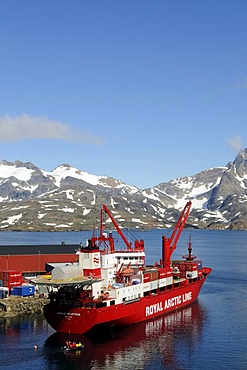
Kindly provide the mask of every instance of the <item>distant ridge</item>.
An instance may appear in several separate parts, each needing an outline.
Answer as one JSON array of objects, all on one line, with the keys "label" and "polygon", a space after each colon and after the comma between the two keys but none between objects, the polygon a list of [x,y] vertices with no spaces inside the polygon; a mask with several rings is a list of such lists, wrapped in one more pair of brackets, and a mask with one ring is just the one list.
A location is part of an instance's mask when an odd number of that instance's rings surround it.
[{"label": "distant ridge", "polygon": [[151,188],[141,190],[137,187],[128,185],[120,180],[105,176],[99,176],[85,172],[67,164],[62,164],[50,172],[45,171],[37,167],[31,162],[24,163],[18,160],[13,163],[5,160],[0,161],[0,230],[45,231],[56,230],[56,231],[92,229],[95,225],[95,220],[103,203],[107,204],[116,218],[124,227],[137,228],[157,228],[172,227],[180,211],[188,200],[192,200],[192,209],[188,222],[191,227],[198,228],[247,230],[247,148],[240,151],[233,162],[229,162],[226,166],[207,169],[193,176],[177,178],[165,183],[161,183]]}]

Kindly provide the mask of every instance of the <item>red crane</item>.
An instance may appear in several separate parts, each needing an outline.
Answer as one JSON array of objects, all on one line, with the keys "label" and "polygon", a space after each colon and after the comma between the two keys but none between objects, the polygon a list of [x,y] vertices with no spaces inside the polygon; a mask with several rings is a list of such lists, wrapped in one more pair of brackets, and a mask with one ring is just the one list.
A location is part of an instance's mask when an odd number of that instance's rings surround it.
[{"label": "red crane", "polygon": [[[118,234],[119,234],[123,241],[129,251],[132,251],[132,243],[127,240],[124,234],[111,213],[105,204],[104,203],[101,210],[100,223],[100,233],[99,237],[96,237],[94,235],[91,239],[92,245],[95,246],[95,242],[99,240],[99,244],[103,243],[106,245],[108,241],[110,250],[112,253],[114,250],[114,241],[111,231],[107,236],[104,231],[105,227],[104,220],[104,215],[107,214],[107,215],[111,220]],[[135,240],[135,242],[134,246],[135,250],[144,250],[144,242],[143,240],[137,241],[139,240]]]},{"label": "red crane", "polygon": [[[100,231],[100,236],[103,237],[104,225],[103,220],[103,216],[105,212],[111,220],[118,233],[124,242],[128,250],[132,250],[132,246],[131,242],[128,241],[120,228],[117,223],[113,216],[110,212],[105,204],[103,204],[101,212],[101,216]],[[112,245],[110,242],[110,249],[112,253],[114,250],[114,242]],[[110,236],[113,239],[111,236],[111,233]]]},{"label": "red crane", "polygon": [[173,252],[176,248],[177,243],[181,233],[183,229],[189,214],[192,204],[190,200],[185,206],[183,210],[180,215],[172,234],[170,238],[166,238],[166,236],[162,236],[162,257],[163,267],[170,267],[170,259]]}]

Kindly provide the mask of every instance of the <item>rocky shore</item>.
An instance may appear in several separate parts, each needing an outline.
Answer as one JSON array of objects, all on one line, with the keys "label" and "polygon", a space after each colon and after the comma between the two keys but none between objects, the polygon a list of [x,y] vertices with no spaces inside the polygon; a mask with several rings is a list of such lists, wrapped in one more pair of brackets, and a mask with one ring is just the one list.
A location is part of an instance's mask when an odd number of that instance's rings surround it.
[{"label": "rocky shore", "polygon": [[25,297],[14,296],[10,296],[10,297],[2,299],[0,299],[0,317],[12,317],[18,315],[26,314],[43,313],[43,306],[49,302],[50,301],[46,298],[41,298],[37,296]]}]

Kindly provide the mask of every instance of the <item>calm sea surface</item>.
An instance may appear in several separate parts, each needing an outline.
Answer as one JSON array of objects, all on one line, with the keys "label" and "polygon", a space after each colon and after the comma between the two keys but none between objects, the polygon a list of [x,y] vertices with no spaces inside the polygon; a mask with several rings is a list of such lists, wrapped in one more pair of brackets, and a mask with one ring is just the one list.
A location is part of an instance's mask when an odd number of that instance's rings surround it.
[{"label": "calm sea surface", "polygon": [[[158,319],[127,327],[115,332],[100,333],[96,336],[69,337],[80,340],[85,344],[84,351],[66,354],[60,349],[69,336],[58,335],[47,324],[42,315],[24,316],[16,318],[0,319],[0,369],[46,370],[79,369],[133,369],[137,370],[146,369],[182,369],[186,370],[201,369],[247,369],[247,232],[231,231],[184,230],[172,258],[180,258],[183,253],[187,253],[187,244],[190,234],[192,238],[193,251],[203,262],[205,266],[212,267],[213,271],[203,287],[197,302],[189,307]],[[34,244],[67,242],[74,243],[84,242],[91,235],[85,232],[49,233],[22,233],[0,232],[0,244]],[[147,264],[155,263],[161,256],[161,229],[134,233],[137,239],[143,238],[145,242],[147,258]],[[166,231],[165,235],[170,236],[170,232]],[[32,347],[37,344],[37,351]]]}]

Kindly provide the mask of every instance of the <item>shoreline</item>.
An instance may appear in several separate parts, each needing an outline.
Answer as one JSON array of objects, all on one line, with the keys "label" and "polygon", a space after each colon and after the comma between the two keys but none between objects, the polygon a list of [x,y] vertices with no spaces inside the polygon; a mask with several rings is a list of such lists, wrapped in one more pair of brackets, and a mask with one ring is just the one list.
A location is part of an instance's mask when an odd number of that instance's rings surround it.
[{"label": "shoreline", "polygon": [[48,298],[43,298],[36,296],[23,297],[17,296],[9,296],[9,297],[1,299],[0,300],[0,317],[13,317],[18,315],[27,314],[35,314],[37,313],[42,314],[43,312],[43,306],[50,302]]}]

